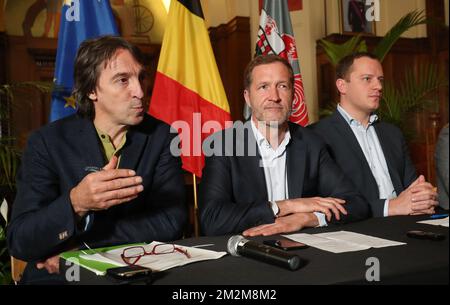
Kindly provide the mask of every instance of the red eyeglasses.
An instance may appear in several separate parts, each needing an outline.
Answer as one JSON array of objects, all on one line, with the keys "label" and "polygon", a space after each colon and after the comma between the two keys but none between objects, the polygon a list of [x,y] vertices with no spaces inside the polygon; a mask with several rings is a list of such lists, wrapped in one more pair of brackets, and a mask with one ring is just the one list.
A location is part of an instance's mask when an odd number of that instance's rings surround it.
[{"label": "red eyeglasses", "polygon": [[148,255],[157,255],[168,254],[177,252],[182,254],[186,256],[187,258],[191,258],[188,251],[175,246],[174,244],[159,244],[152,247],[151,251],[147,252],[143,246],[136,246],[125,248],[122,253],[121,257],[124,262],[129,265],[135,265],[139,261],[141,257]]}]

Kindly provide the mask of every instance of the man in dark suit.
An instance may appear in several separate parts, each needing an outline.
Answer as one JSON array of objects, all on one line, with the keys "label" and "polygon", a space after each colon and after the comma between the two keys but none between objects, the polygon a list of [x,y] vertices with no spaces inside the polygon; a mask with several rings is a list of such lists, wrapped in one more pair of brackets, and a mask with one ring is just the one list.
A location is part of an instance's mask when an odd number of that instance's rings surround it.
[{"label": "man in dark suit", "polygon": [[245,83],[244,98],[252,110],[251,120],[244,125],[236,122],[234,127],[215,134],[204,143],[204,151],[207,157],[200,188],[200,199],[199,204],[202,232],[207,235],[219,235],[233,233],[242,233],[249,236],[266,235],[296,231],[306,227],[313,227],[331,222],[346,222],[364,219],[368,214],[369,208],[363,197],[353,190],[350,183],[330,157],[322,140],[312,132],[298,125],[288,122],[292,104],[294,83],[292,68],[286,60],[275,55],[257,56],[247,67],[245,74]]},{"label": "man in dark suit", "polygon": [[417,177],[415,169],[409,156],[406,143],[400,130],[393,125],[380,121],[374,112],[378,109],[382,93],[383,81],[383,70],[380,62],[374,55],[367,53],[355,53],[342,59],[336,69],[337,78],[336,85],[340,95],[340,101],[337,111],[329,117],[321,120],[316,124],[311,126],[327,143],[330,153],[336,162],[351,180],[359,191],[369,201],[373,216],[379,217],[383,216],[434,213],[434,208],[437,204],[436,198],[437,194],[430,183],[426,182],[423,176]]},{"label": "man in dark suit", "polygon": [[169,147],[173,138],[168,125],[149,116],[145,112],[141,83],[143,79],[144,69],[138,49],[119,37],[107,36],[83,42],[78,51],[75,64],[75,77],[74,94],[78,104],[78,113],[43,127],[30,136],[17,179],[17,196],[12,209],[12,220],[8,228],[8,242],[11,255],[29,262],[23,280],[31,282],[58,272],[59,253],[86,245],[93,247],[107,246],[138,242],[169,241],[180,238],[187,218],[180,160],[172,156]]}]

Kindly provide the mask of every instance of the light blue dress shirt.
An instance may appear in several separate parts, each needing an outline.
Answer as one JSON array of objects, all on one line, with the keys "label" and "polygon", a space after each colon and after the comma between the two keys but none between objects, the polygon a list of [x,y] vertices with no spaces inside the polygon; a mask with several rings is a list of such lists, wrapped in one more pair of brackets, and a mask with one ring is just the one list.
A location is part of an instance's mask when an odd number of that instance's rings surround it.
[{"label": "light blue dress shirt", "polygon": [[386,199],[383,212],[384,216],[388,216],[389,208],[389,200],[397,197],[389,172],[385,157],[375,129],[373,125],[378,119],[377,114],[372,114],[369,119],[369,123],[367,128],[355,119],[350,116],[339,104],[336,108],[349,125],[357,140],[362,150],[377,184],[379,191],[379,199]]}]

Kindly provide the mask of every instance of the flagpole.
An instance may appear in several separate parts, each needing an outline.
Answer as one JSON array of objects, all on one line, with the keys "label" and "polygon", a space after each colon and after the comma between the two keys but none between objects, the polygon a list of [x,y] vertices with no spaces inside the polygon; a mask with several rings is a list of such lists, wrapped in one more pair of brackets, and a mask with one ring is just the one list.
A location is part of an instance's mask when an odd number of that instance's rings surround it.
[{"label": "flagpole", "polygon": [[195,174],[191,174],[193,175],[193,185],[194,203],[194,231],[195,237],[198,237],[199,235],[198,213],[197,192],[196,174],[195,176]]}]

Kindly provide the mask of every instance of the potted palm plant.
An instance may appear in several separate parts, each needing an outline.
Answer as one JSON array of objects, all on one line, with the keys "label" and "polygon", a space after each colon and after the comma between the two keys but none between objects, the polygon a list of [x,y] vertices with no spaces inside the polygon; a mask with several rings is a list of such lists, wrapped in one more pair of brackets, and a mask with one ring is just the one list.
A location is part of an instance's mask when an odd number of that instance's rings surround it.
[{"label": "potted palm plant", "polygon": [[[0,130],[2,132],[0,135],[0,206],[5,198],[7,201],[12,200],[15,187],[14,181],[17,168],[19,161],[19,155],[11,144],[11,139],[4,136],[5,130]],[[11,283],[10,258],[7,250],[6,237],[6,221],[0,215],[0,284],[7,284]],[[10,87],[7,85],[0,86],[0,127],[4,127],[3,122],[8,119],[9,112],[8,102],[11,97]]]},{"label": "potted palm plant", "polygon": [[[20,153],[15,144],[15,139],[10,136],[8,125],[11,107],[20,107],[14,103],[14,90],[18,88],[33,88],[43,93],[50,93],[53,88],[52,83],[40,82],[22,82],[11,85],[5,84],[0,86],[0,205],[4,199],[10,204],[13,202],[15,193],[15,178],[20,162]],[[10,257],[7,250],[5,230],[6,226],[6,221],[0,215],[0,284],[7,284],[11,283],[11,272]]]},{"label": "potted palm plant", "polygon": [[[431,21],[424,16],[424,11],[412,11],[404,16],[389,30],[376,47],[373,52],[380,60],[382,62],[395,43],[401,36],[404,33],[413,27],[423,24],[429,23]],[[320,43],[331,63],[335,66],[344,57],[354,52],[360,51],[362,52],[367,51],[367,45],[361,34],[351,38],[343,44],[337,44],[321,38]]]},{"label": "potted palm plant", "polygon": [[7,251],[6,240],[5,228],[2,226],[0,226],[0,285],[4,285],[9,284],[12,282],[10,267],[10,258]]}]

